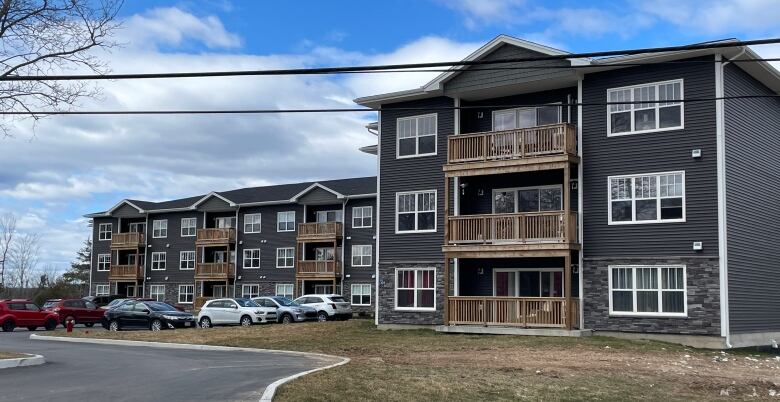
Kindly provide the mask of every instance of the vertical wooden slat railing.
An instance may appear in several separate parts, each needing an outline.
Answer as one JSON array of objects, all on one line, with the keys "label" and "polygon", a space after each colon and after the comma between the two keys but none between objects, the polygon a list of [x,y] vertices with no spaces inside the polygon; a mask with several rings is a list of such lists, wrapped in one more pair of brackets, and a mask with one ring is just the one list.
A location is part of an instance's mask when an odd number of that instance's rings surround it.
[{"label": "vertical wooden slat railing", "polygon": [[329,238],[339,236],[342,234],[342,230],[343,224],[340,222],[317,222],[313,223],[300,223],[298,226],[298,239],[306,239]]},{"label": "vertical wooden slat railing", "polygon": [[334,274],[332,275],[340,274],[340,262],[332,260],[325,261],[309,260],[299,260],[296,268],[298,275],[317,274]]},{"label": "vertical wooden slat railing", "polygon": [[483,244],[506,243],[538,243],[542,242],[565,243],[572,243],[577,241],[576,230],[577,217],[575,213],[569,213],[568,218],[563,210],[552,212],[501,214],[447,216],[448,233],[447,244],[463,244],[476,243]]},{"label": "vertical wooden slat railing", "polygon": [[225,262],[219,262],[215,263],[196,263],[195,270],[195,277],[199,279],[219,279],[232,278],[234,273],[233,264]]},{"label": "vertical wooden slat railing", "polygon": [[235,242],[235,228],[204,228],[202,229],[198,229],[196,233],[196,242],[202,244],[214,243],[218,244],[220,243]]},{"label": "vertical wooden slat railing", "polygon": [[458,163],[483,162],[492,160],[513,159],[561,154],[576,154],[576,127],[568,123],[561,123],[534,127],[511,130],[456,135],[448,137],[448,163]]},{"label": "vertical wooden slat railing", "polygon": [[111,265],[109,273],[109,280],[117,280],[121,279],[130,280],[134,280],[139,279],[143,277],[141,266],[137,264],[131,264],[127,265]]},{"label": "vertical wooden slat railing", "polygon": [[480,297],[459,296],[447,298],[449,313],[449,322],[453,325],[466,325],[536,327],[566,328],[569,320],[573,320],[574,327],[579,327],[578,310],[578,304],[576,300],[572,301],[571,305],[567,307],[566,298],[560,297]]},{"label": "vertical wooden slat railing", "polygon": [[112,248],[120,248],[124,247],[135,248],[140,246],[145,243],[145,237],[143,233],[133,232],[125,232],[123,233],[116,233],[112,234],[111,245]]}]

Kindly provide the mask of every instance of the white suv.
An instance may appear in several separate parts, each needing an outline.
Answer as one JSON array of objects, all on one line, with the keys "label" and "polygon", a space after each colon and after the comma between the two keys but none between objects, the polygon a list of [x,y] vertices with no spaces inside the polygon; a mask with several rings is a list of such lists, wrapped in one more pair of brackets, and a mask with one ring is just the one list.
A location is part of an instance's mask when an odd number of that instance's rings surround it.
[{"label": "white suv", "polygon": [[276,321],[276,309],[269,308],[260,306],[251,300],[239,298],[222,298],[208,301],[201,309],[197,317],[197,322],[201,328],[208,328],[214,325],[235,325],[250,326],[254,323],[266,323]]},{"label": "white suv", "polygon": [[317,310],[317,317],[318,321],[325,321],[331,319],[348,319],[352,317],[352,313],[351,304],[344,299],[341,295],[333,294],[313,294],[301,296],[294,301],[300,304],[312,307]]}]

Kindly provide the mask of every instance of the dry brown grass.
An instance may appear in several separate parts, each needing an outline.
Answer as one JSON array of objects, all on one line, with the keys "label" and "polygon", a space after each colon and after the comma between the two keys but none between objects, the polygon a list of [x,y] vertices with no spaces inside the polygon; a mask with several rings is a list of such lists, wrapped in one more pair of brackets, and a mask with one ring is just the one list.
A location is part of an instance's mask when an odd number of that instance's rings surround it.
[{"label": "dry brown grass", "polygon": [[0,350],[0,359],[11,359],[24,357],[25,355],[17,353],[5,352],[1,352]]},{"label": "dry brown grass", "polygon": [[338,401],[367,400],[399,401],[418,400],[449,400],[454,401],[539,399],[550,400],[705,400],[721,398],[721,392],[727,392],[730,399],[764,399],[776,390],[780,395],[780,359],[767,355],[689,350],[681,346],[649,341],[631,341],[600,337],[574,338],[556,338],[442,334],[427,330],[379,331],[368,321],[355,320],[347,322],[312,323],[285,326],[269,325],[260,327],[165,331],[161,333],[143,332],[110,333],[101,330],[73,334],[81,336],[307,351],[346,356],[353,360],[350,364],[304,377],[280,388],[276,399],[281,401],[318,400]]}]

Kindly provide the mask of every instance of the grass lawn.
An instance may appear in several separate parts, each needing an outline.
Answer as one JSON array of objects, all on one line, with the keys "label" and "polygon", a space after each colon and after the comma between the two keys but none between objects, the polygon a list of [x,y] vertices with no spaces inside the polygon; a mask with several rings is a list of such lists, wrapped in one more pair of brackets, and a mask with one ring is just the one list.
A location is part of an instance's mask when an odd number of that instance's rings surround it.
[{"label": "grass lawn", "polygon": [[427,330],[383,331],[374,329],[372,320],[353,320],[346,322],[310,323],[301,324],[164,331],[160,333],[145,331],[110,333],[101,329],[71,335],[79,336],[264,348],[318,352],[350,357],[352,363],[301,378],[280,388],[275,399],[281,401],[359,401],[364,400],[405,401],[416,400],[439,401],[512,400],[660,400],[765,399],[775,392],[780,395],[780,359],[768,354],[702,351],[659,342],[621,340],[603,337],[568,338],[442,334]]}]

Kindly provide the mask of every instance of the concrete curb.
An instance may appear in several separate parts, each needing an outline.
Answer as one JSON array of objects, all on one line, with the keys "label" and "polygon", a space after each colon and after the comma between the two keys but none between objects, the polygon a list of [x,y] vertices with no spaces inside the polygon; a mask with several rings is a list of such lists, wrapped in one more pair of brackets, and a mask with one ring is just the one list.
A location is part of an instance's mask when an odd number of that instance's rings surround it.
[{"label": "concrete curb", "polygon": [[40,355],[27,355],[27,357],[8,359],[0,359],[0,369],[4,369],[11,368],[32,366],[44,364],[46,362],[44,356]]},{"label": "concrete curb", "polygon": [[300,377],[316,372],[332,368],[346,364],[350,362],[349,358],[318,353],[250,348],[205,345],[139,341],[83,338],[51,336],[33,334],[29,336],[31,340],[98,344],[107,345],[141,347],[210,351],[238,351],[254,353],[267,353],[308,357],[317,359],[328,362],[335,362],[328,365],[299,373],[280,379],[268,385],[265,389],[260,400],[262,402],[272,401],[277,388],[281,385]]}]

